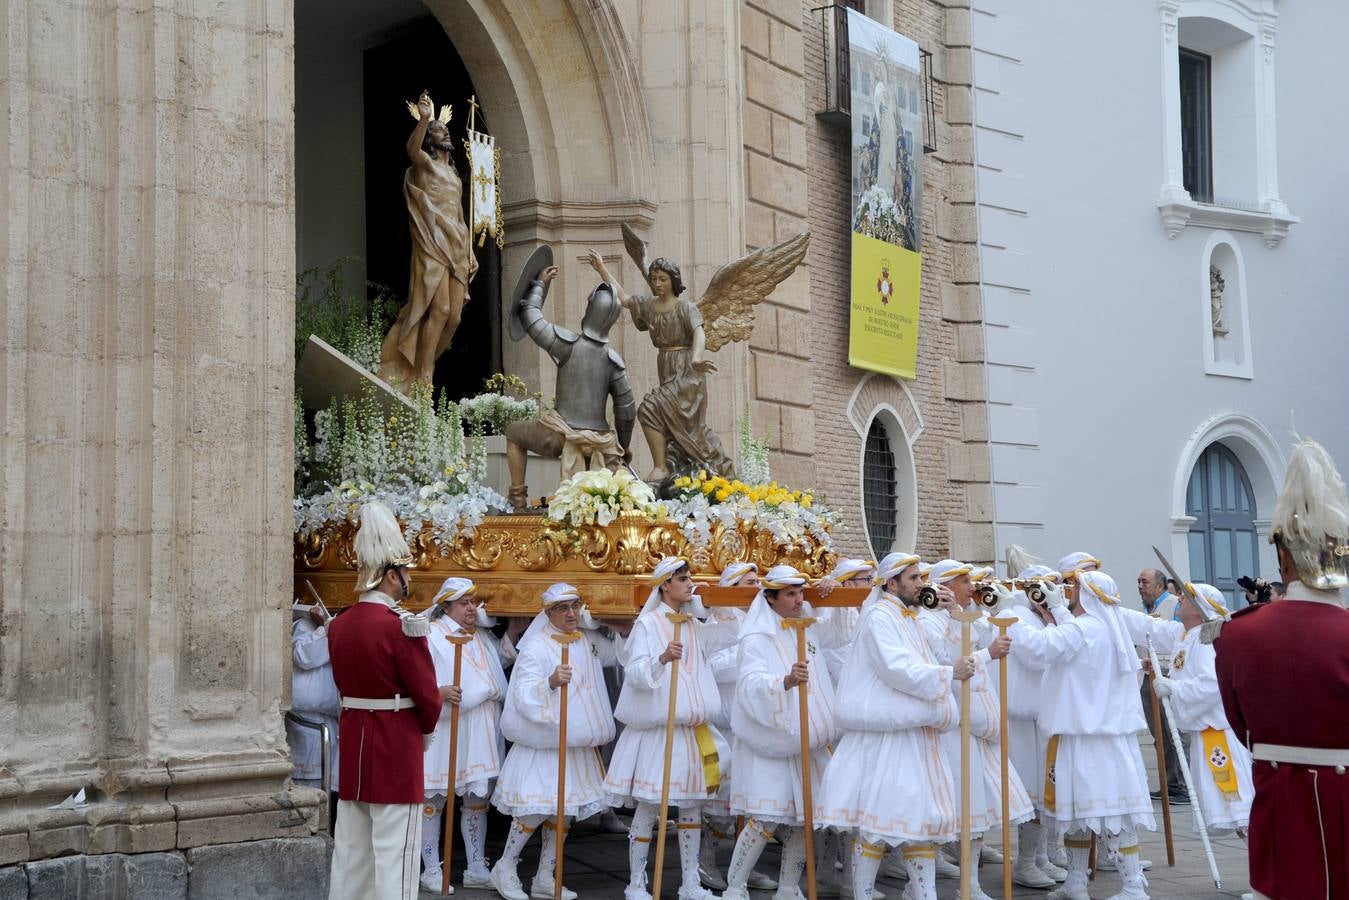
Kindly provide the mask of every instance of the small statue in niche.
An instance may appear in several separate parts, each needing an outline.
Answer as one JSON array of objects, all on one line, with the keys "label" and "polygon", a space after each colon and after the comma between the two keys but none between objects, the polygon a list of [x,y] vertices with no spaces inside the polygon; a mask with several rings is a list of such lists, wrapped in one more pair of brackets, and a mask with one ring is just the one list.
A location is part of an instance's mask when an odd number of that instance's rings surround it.
[{"label": "small statue in niche", "polygon": [[1215,337],[1224,337],[1229,333],[1227,328],[1223,326],[1223,293],[1225,286],[1225,279],[1220,269],[1216,266],[1210,264],[1210,288],[1211,326]]}]

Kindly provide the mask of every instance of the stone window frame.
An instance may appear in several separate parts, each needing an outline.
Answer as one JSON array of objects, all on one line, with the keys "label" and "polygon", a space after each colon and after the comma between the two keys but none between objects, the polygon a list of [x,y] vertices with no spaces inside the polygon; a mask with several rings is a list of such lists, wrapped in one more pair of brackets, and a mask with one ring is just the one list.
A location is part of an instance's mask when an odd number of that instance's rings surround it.
[{"label": "stone window frame", "polygon": [[[908,386],[893,377],[872,372],[864,376],[855,387],[846,408],[847,419],[860,439],[857,451],[856,475],[860,499],[863,495],[866,437],[874,421],[880,419],[886,430],[895,458],[896,490],[896,511],[895,536],[890,549],[911,550],[917,546],[918,523],[918,484],[916,458],[913,447],[923,432],[923,420]],[[863,513],[862,526],[867,549],[872,547],[871,535]]]},{"label": "stone window frame", "polygon": [[[1205,374],[1213,376],[1252,380],[1254,376],[1246,269],[1240,245],[1229,232],[1218,230],[1210,235],[1201,255],[1199,300]],[[1219,353],[1219,341],[1212,329],[1210,294],[1210,266],[1214,264],[1215,254],[1220,256],[1219,263],[1228,263],[1220,257],[1231,256],[1230,264],[1220,265],[1225,281],[1223,296],[1223,320],[1230,332],[1223,340],[1223,353]]]},{"label": "stone window frame", "polygon": [[1255,521],[1260,571],[1277,571],[1277,563],[1272,545],[1268,543],[1274,507],[1283,484],[1287,463],[1279,444],[1265,425],[1250,415],[1233,411],[1213,415],[1196,427],[1179,454],[1174,472],[1171,493],[1171,551],[1169,557],[1183,573],[1190,570],[1189,532],[1196,519],[1188,514],[1187,493],[1191,474],[1206,449],[1219,441],[1238,458],[1250,483],[1256,504]]},{"label": "stone window frame", "polygon": [[[1277,14],[1273,0],[1159,0],[1162,72],[1163,176],[1157,207],[1168,237],[1174,240],[1186,226],[1224,228],[1261,234],[1270,250],[1276,248],[1286,236],[1290,226],[1299,222],[1280,197],[1277,173],[1277,131],[1274,52],[1277,33]],[[1179,57],[1181,19],[1214,19],[1248,35],[1252,42],[1254,131],[1250,138],[1254,144],[1255,198],[1241,206],[1202,203],[1194,200],[1183,187],[1180,102]],[[1221,184],[1214,184],[1217,198],[1228,196]]]}]

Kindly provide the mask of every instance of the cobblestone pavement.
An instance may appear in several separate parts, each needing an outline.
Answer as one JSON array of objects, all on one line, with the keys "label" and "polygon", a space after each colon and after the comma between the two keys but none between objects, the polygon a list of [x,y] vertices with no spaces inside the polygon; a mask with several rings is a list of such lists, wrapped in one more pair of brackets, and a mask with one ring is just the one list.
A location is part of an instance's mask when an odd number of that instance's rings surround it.
[{"label": "cobblestone pavement", "polygon": [[[1147,873],[1150,896],[1159,900],[1199,900],[1238,897],[1248,889],[1245,845],[1233,835],[1214,838],[1212,843],[1223,887],[1218,891],[1210,877],[1199,837],[1193,833],[1190,806],[1174,806],[1172,811],[1176,864],[1168,867],[1160,804],[1156,804],[1157,831],[1141,834],[1142,856],[1154,864]],[[583,900],[621,900],[628,875],[626,837],[599,831],[591,821],[578,824],[566,842],[565,884]],[[673,899],[679,883],[677,843],[670,828],[665,869],[663,895]],[[1091,897],[1103,900],[1117,893],[1121,885],[1116,872],[1101,872],[1089,889]],[[532,839],[524,854],[518,871],[527,892],[537,865],[538,839]],[[1001,898],[1001,866],[983,864],[979,879],[986,892],[994,898]],[[505,831],[504,820],[493,817],[487,858],[496,860]],[[1144,733],[1140,744],[1152,784],[1156,783],[1155,756],[1150,738]],[[776,845],[770,845],[759,862],[759,871],[776,876],[778,861]],[[466,900],[489,900],[498,896],[494,891],[456,887],[454,896]],[[881,878],[876,885],[890,900],[899,900],[904,882]],[[938,879],[937,892],[940,900],[959,897],[959,881]],[[1017,887],[1013,896],[1021,900],[1045,897],[1045,891]],[[723,872],[730,859],[731,842],[723,842],[718,856]],[[458,886],[463,859],[457,855],[454,880]],[[989,845],[1000,846],[1001,835],[996,831],[989,835]],[[770,900],[772,893],[753,893],[754,900]],[[438,895],[422,891],[423,900]]]}]

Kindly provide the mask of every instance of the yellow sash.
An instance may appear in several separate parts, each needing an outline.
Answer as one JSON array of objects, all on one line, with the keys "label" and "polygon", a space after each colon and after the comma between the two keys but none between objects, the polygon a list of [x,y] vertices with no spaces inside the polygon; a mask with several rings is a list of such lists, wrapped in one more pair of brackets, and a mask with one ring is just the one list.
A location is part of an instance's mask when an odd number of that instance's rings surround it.
[{"label": "yellow sash", "polygon": [[719,789],[720,783],[719,756],[711,729],[708,724],[704,723],[695,727],[695,738],[700,752],[705,780],[709,794],[713,794]]},{"label": "yellow sash", "polygon": [[1048,741],[1043,796],[1043,802],[1047,810],[1052,812],[1056,809],[1055,790],[1055,766],[1059,740],[1059,735],[1052,735]]},{"label": "yellow sash", "polygon": [[1208,727],[1202,733],[1202,743],[1204,755],[1215,783],[1228,801],[1239,799],[1239,786],[1232,763],[1230,751],[1225,731]]}]

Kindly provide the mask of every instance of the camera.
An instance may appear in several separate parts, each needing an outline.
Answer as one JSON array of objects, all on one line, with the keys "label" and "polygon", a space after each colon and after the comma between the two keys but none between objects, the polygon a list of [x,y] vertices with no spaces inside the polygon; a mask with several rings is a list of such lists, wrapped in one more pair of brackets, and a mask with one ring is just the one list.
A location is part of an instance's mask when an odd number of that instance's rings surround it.
[{"label": "camera", "polygon": [[1270,584],[1262,580],[1258,581],[1249,576],[1242,576],[1237,579],[1237,583],[1242,589],[1255,595],[1252,602],[1257,603],[1269,602],[1272,598],[1272,589]]}]

